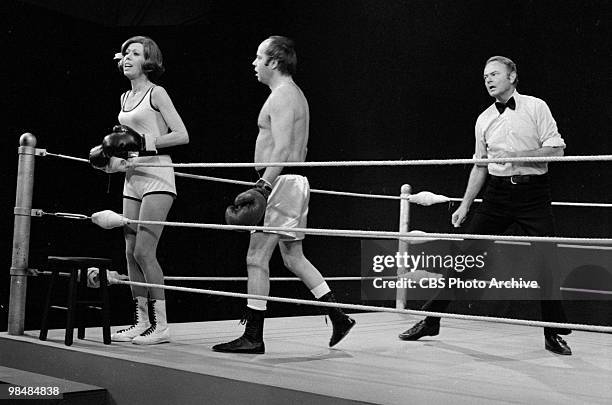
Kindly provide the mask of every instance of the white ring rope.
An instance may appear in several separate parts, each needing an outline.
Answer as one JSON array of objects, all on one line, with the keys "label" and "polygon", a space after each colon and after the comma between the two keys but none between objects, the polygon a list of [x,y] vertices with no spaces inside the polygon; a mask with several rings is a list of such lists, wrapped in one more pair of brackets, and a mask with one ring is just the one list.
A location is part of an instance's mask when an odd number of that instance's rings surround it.
[{"label": "white ring rope", "polygon": [[[400,166],[435,165],[478,164],[524,162],[560,162],[564,161],[579,162],[612,161],[612,155],[584,155],[580,156],[558,156],[536,157],[491,158],[473,159],[475,158],[451,159],[402,160],[360,161],[321,161],[299,162],[266,162],[265,167],[328,167],[351,166]],[[132,163],[133,166],[166,167],[197,167],[220,168],[260,167],[263,163],[222,163],[219,162],[215,163],[170,163],[166,164],[140,163]],[[88,163],[88,159],[77,158],[64,155],[50,153],[45,150],[41,150],[41,156],[52,156],[76,160]]]},{"label": "white ring rope", "polygon": [[[248,277],[229,277],[207,276],[164,276],[164,281],[193,281],[216,282],[223,282],[227,281],[232,282],[239,282],[248,281]],[[398,276],[367,276],[363,277],[359,276],[343,276],[339,277],[324,277],[324,281],[356,281],[382,279],[396,280]],[[270,277],[269,281],[289,282],[302,281],[299,277]],[[33,275],[52,275],[52,271],[41,271],[35,270]],[[63,277],[67,277],[71,276],[71,273],[59,272],[58,274]]]},{"label": "white ring rope", "polygon": [[[164,276],[164,280],[171,281],[244,281],[248,281],[248,277],[202,277],[180,276]],[[392,279],[394,280],[398,278],[397,276],[383,276],[379,277],[371,276],[367,276],[363,277],[359,276],[344,276],[342,277],[324,277],[324,281],[354,281],[382,279]],[[301,281],[301,279],[297,277],[270,277],[268,281]]]},{"label": "white ring rope", "polygon": [[[612,207],[612,203],[596,203],[574,202],[552,202],[551,205],[556,206],[564,206],[581,207],[610,208]],[[458,198],[449,197],[449,200],[455,202],[460,202],[464,199]],[[474,199],[474,202],[482,203],[482,199]]]},{"label": "white ring rope", "polygon": [[[331,191],[316,189],[309,189],[313,193],[344,196],[370,198],[386,199],[395,200],[410,199],[410,196],[406,197],[393,195],[381,195],[346,192]],[[255,185],[254,182],[243,181],[216,177],[206,176],[180,172],[175,172],[176,176],[181,177],[218,182],[249,186]],[[597,207],[608,208],[612,207],[612,203],[561,202],[552,202],[551,205],[556,206],[590,207]],[[463,198],[448,198],[449,201],[461,202]],[[474,202],[482,202],[482,199],[475,199]]]},{"label": "white ring rope", "polygon": [[602,290],[583,289],[581,288],[561,287],[560,290],[565,291],[573,292],[588,293],[595,294],[612,295],[612,291]]},{"label": "white ring rope", "polygon": [[[391,195],[383,195],[345,192],[315,189],[310,190],[314,193],[332,195],[379,199],[400,200],[406,197]],[[207,176],[197,175],[179,172],[175,172],[175,176],[197,179],[249,186],[255,184],[250,182]],[[553,206],[595,207],[602,207],[607,208],[612,207],[612,204],[605,203],[557,202],[552,202]],[[82,162],[89,163],[88,159],[79,158],[60,154],[56,154],[43,150],[41,156],[49,156],[73,160]],[[575,156],[566,158],[588,158],[593,156]],[[449,198],[449,201],[462,201],[462,198]],[[601,157],[612,156],[612,155],[601,155]],[[481,199],[476,199],[475,202],[481,202]],[[428,162],[426,161],[412,161],[415,162]],[[517,159],[515,158],[505,158],[508,159]]]},{"label": "white ring rope", "polygon": [[596,161],[612,161],[612,155],[586,155],[584,156],[568,156],[528,157],[476,159],[472,158],[466,159],[440,159],[418,160],[393,160],[371,161],[320,161],[298,162],[234,163],[169,163],[165,164],[159,163],[132,163],[133,166],[166,167],[201,168],[223,168],[268,167],[333,167],[356,166],[404,166],[437,165],[477,164],[500,163],[527,162],[556,162],[569,161],[573,162]]},{"label": "white ring rope", "polygon": [[[528,236],[500,235],[460,234],[446,233],[431,233],[419,231],[400,232],[335,229],[277,227],[232,225],[161,221],[150,221],[130,219],[108,210],[93,214],[91,218],[80,214],[63,214],[70,218],[78,217],[80,219],[92,218],[92,222],[98,213],[108,217],[103,220],[108,222],[93,222],[104,228],[109,229],[129,224],[150,225],[157,225],[222,230],[278,232],[297,232],[311,235],[385,239],[399,239],[407,241],[411,241],[450,240],[472,239],[479,240],[523,241],[542,242],[573,243],[612,244],[612,238],[586,238],[564,237]],[[46,215],[59,215],[55,213]]]},{"label": "white ring rope", "polygon": [[80,158],[75,157],[61,154],[56,154],[49,152],[45,150],[42,150],[40,156],[50,156],[60,158],[88,163],[89,165],[89,161],[88,159]]},{"label": "white ring rope", "polygon": [[[309,189],[312,193],[332,195],[356,197],[376,199],[381,199],[400,200],[407,197],[405,197],[390,195],[370,194],[335,191],[316,189]],[[175,172],[174,174],[179,177],[191,178],[196,179],[242,185],[251,186],[256,184],[251,182],[207,176],[196,175],[187,173]],[[84,162],[85,163],[89,163],[89,159],[78,158],[59,154],[55,154],[45,151],[41,156],[50,156]]]},{"label": "white ring rope", "polygon": [[[222,282],[226,281],[235,282],[243,282],[248,281],[248,277],[224,277],[202,276],[164,276],[164,280],[169,281],[192,281],[215,282]],[[410,275],[404,274],[405,275],[391,276],[382,276],[378,277],[372,276],[366,276],[362,277],[358,276],[328,277],[324,277],[324,281],[357,281],[381,279],[389,279],[396,280],[399,278],[405,279],[410,277]],[[612,295],[612,291],[604,290],[585,289],[566,287],[560,287],[560,291],[576,292],[593,294]],[[297,277],[270,277],[269,282],[301,282],[302,280]],[[65,273],[68,275],[71,273]]]},{"label": "white ring rope", "polygon": [[[395,195],[384,195],[370,194],[347,192],[333,191],[310,188],[311,193],[334,195],[343,196],[357,197],[379,199],[387,199],[394,200],[409,199],[409,197],[403,197]],[[249,186],[256,185],[252,182],[242,181],[215,177],[196,175],[187,173],[175,172],[175,176],[204,180]]]},{"label": "white ring rope", "polygon": [[506,318],[434,312],[426,311],[380,307],[364,305],[325,302],[299,299],[238,293],[186,287],[162,285],[121,280],[117,280],[116,283],[121,284],[178,291],[239,298],[255,299],[295,304],[303,304],[322,307],[329,307],[374,312],[385,312],[414,315],[431,316],[445,318],[501,323],[517,325],[537,327],[560,328],[597,332],[612,333],[612,327],[608,326],[562,323],[537,321]]},{"label": "white ring rope", "polygon": [[[164,276],[165,281],[221,282],[244,282],[248,281],[248,277],[243,277],[193,276]],[[410,278],[409,274],[395,276],[384,276],[376,277],[372,276],[358,277],[352,276],[330,277],[323,277],[327,281],[358,281],[380,279],[390,279],[395,280],[399,278]],[[607,295],[612,295],[612,291],[604,290],[599,290],[565,287],[560,287],[560,291],[576,292],[583,293]],[[302,280],[297,277],[270,277],[269,282],[301,282]],[[52,271],[40,271],[32,268],[32,276],[48,275],[52,275]],[[109,284],[116,284],[116,279],[121,279],[119,273],[113,272],[118,274],[113,279],[109,278]],[[70,277],[72,273],[58,272],[59,276],[66,277]]]}]

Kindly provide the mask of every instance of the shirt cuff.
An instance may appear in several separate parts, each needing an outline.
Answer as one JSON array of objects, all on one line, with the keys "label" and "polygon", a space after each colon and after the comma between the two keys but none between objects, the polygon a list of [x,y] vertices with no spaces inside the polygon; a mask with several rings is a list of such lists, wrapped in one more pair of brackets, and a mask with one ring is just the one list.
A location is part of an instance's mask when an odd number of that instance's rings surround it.
[{"label": "shirt cuff", "polygon": [[556,138],[551,138],[544,141],[542,145],[544,147],[561,147],[565,148],[566,144],[564,143],[563,139],[555,137]]},{"label": "shirt cuff", "polygon": [[[479,155],[475,153],[472,158],[473,159],[485,159],[489,157],[487,156],[477,156]],[[488,163],[476,163],[477,166],[488,166]]]}]

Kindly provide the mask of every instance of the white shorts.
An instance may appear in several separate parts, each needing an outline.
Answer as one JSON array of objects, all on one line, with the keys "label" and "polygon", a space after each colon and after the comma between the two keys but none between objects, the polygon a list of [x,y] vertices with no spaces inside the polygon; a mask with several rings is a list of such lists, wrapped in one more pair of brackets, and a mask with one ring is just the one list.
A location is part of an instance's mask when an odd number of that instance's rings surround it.
[{"label": "white shorts", "polygon": [[[273,189],[268,199],[266,211],[263,225],[267,227],[277,227],[306,228],[310,193],[310,187],[307,178],[303,176],[290,174],[278,176],[273,185]],[[281,235],[281,240],[292,241],[302,240],[306,235],[302,232],[264,231],[267,233],[275,233]]]},{"label": "white shorts", "polygon": [[[172,194],[175,198],[177,194],[175,183],[174,169],[171,167],[155,167],[139,166],[127,169],[123,191],[123,197],[141,201],[147,194],[158,193]],[[155,156],[150,156],[131,158],[130,161],[136,163],[173,163],[169,155],[157,155]]]}]

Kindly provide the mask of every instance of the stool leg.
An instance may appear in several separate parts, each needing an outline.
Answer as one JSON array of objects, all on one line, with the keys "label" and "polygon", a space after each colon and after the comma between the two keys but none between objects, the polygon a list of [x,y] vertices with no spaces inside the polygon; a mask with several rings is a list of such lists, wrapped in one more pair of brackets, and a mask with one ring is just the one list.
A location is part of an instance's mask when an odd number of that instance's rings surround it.
[{"label": "stool leg", "polygon": [[55,283],[58,276],[59,271],[57,268],[53,268],[51,277],[48,288],[45,304],[42,317],[41,328],[39,336],[39,340],[45,341],[47,339],[48,327],[48,316],[51,304]]},{"label": "stool leg", "polygon": [[65,339],[65,345],[70,346],[73,342],[74,327],[76,311],[76,304],[77,282],[77,269],[71,269],[70,279],[69,283],[68,296],[67,321]]},{"label": "stool leg", "polygon": [[78,328],[78,332],[77,335],[78,339],[85,339],[85,330],[86,308],[82,305],[79,304],[78,298],[86,297],[87,287],[87,269],[82,269],[79,273],[79,277],[77,289],[76,314],[76,324]]},{"label": "stool leg", "polygon": [[103,339],[104,344],[111,344],[110,329],[110,303],[108,287],[107,273],[106,269],[101,269],[99,274],[100,286],[100,292],[102,296],[102,317]]}]

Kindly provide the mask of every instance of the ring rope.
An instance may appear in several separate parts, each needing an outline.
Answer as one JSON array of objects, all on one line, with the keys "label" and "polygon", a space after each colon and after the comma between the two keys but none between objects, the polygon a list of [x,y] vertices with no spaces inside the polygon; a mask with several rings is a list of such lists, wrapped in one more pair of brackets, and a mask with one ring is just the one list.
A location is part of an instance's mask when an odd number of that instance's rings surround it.
[{"label": "ring rope", "polygon": [[[333,195],[380,199],[401,200],[403,197],[392,195],[384,195],[370,194],[346,192],[315,189],[309,190],[313,193]],[[173,173],[179,177],[183,177],[220,182],[234,184],[250,186],[255,184],[254,182],[250,182],[237,180],[220,178],[216,177],[196,175],[188,173],[178,172]],[[42,156],[49,156],[67,159],[89,163],[88,159],[79,158],[66,155],[52,153],[45,151]]]},{"label": "ring rope", "polygon": [[[122,217],[123,224],[156,225],[198,228],[218,230],[253,231],[284,232],[297,232],[311,235],[387,239],[401,239],[426,241],[435,239],[452,240],[472,239],[481,240],[523,241],[569,243],[612,244],[612,238],[587,238],[565,237],[528,236],[498,235],[461,234],[441,233],[428,233],[422,232],[418,234],[407,232],[331,229],[252,226],[180,222],[135,220]],[[68,218],[77,217],[81,219],[90,219],[91,217],[79,214],[69,214]],[[50,214],[43,212],[42,215],[50,215],[61,216],[60,213]]]},{"label": "ring rope", "polygon": [[560,290],[565,291],[571,292],[590,293],[608,295],[612,295],[612,291],[602,290],[596,290],[577,288],[565,287],[561,287]]},{"label": "ring rope", "polygon": [[501,163],[528,162],[540,162],[538,163],[569,161],[573,162],[596,161],[612,161],[612,155],[585,155],[583,156],[572,156],[526,157],[504,158],[489,158],[439,159],[417,160],[391,160],[369,161],[319,161],[299,162],[233,163],[156,163],[133,162],[133,166],[168,167],[203,168],[234,168],[257,167],[264,165],[267,167],[334,167],[357,166],[404,166],[437,165],[476,164]]},{"label": "ring rope", "polygon": [[[610,208],[612,207],[612,203],[597,203],[575,202],[551,202],[551,205],[556,206],[562,206],[585,207],[591,207]],[[449,197],[449,200],[455,202],[459,202],[463,201],[463,198],[459,198]],[[478,202],[478,203],[482,202],[482,199],[474,199],[474,202]]]},{"label": "ring rope", "polygon": [[[559,162],[566,161],[577,162],[612,161],[612,155],[584,155],[580,156],[558,156],[534,157],[490,158],[435,159],[413,160],[348,161],[321,161],[299,162],[266,162],[265,167],[330,167],[353,166],[404,166],[427,165],[483,164],[494,163],[533,162]],[[245,163],[166,163],[152,163],[132,162],[131,166],[168,167],[189,167],[230,168],[258,167],[263,164],[251,162]],[[55,154],[42,150],[42,156],[50,156],[66,158],[80,161],[88,163],[88,159],[76,158],[65,155]]]},{"label": "ring rope", "polygon": [[[164,276],[164,280],[171,281],[248,281],[248,277],[201,277],[179,276]],[[379,277],[371,276],[367,276],[363,277],[359,276],[343,276],[341,277],[324,277],[324,281],[353,281],[381,279],[397,279],[397,276],[383,276]],[[270,277],[269,281],[301,281],[301,279],[297,277]]]},{"label": "ring rope", "polygon": [[[164,276],[164,281],[199,281],[216,282],[229,281],[233,282],[248,281],[248,277],[221,277],[205,276],[201,277],[197,276]],[[324,281],[358,281],[372,279],[397,279],[397,276],[382,276],[378,277],[372,276],[363,277],[359,276],[343,276],[339,277],[324,277]],[[270,277],[268,281],[277,281],[286,282],[301,281],[301,279],[297,277]],[[35,270],[34,275],[52,275],[52,271],[43,271]],[[67,277],[71,276],[71,273],[63,272],[59,272],[58,274],[63,277]]]},{"label": "ring rope", "polygon": [[[235,282],[239,282],[248,281],[248,277],[219,277],[205,276],[201,277],[197,276],[193,277],[183,276],[164,276],[164,280],[171,281],[193,281],[216,282],[228,281]],[[408,278],[411,276],[405,275],[397,276],[385,276],[377,277],[371,276],[357,277],[353,276],[333,277],[324,277],[324,281],[356,281],[380,279],[391,279],[395,280],[399,278]],[[607,295],[612,295],[612,291],[575,288],[567,287],[560,287],[560,291],[576,292],[585,293]],[[268,281],[291,282],[302,281],[299,277],[270,277]],[[68,275],[71,273],[65,273]]]},{"label": "ring rope", "polygon": [[469,320],[490,322],[537,327],[560,328],[597,332],[612,333],[612,327],[608,326],[564,323],[537,321],[506,318],[444,313],[426,311],[381,307],[353,304],[324,302],[318,301],[299,299],[249,294],[185,287],[154,284],[121,280],[117,280],[116,283],[121,284],[178,291],[239,298],[255,299],[295,304],[304,304],[313,306],[338,308],[374,312],[385,312],[414,315],[418,315],[465,320]]},{"label": "ring rope", "polygon": [[[551,162],[570,161],[574,162],[591,161],[608,161],[612,160],[612,155],[587,155],[589,156],[539,157],[494,158],[478,159],[471,158],[467,159],[441,159],[419,160],[392,160],[370,161],[322,161],[300,162],[266,162],[265,167],[333,167],[356,166],[406,166],[429,165],[483,164],[494,163],[535,162]],[[140,163],[133,162],[134,166],[166,167],[217,168],[234,168],[257,167],[262,166],[262,163],[165,163]]]},{"label": "ring rope", "polygon": [[[383,195],[356,193],[335,191],[316,189],[311,189],[311,192],[315,193],[322,194],[368,198],[376,198],[380,199],[399,200],[404,198],[400,196],[390,195]],[[175,172],[175,176],[205,180],[250,186],[256,183],[208,176],[195,175],[187,173]],[[607,208],[612,207],[612,204],[605,203],[557,202],[552,202],[552,206],[596,207],[602,207]],[[88,159],[79,158],[61,154],[56,154],[48,152],[45,150],[42,155],[62,158],[89,163]],[[462,201],[462,198],[450,198],[451,201]],[[481,202],[481,199],[476,199],[475,202]]]},{"label": "ring rope", "polygon": [[[241,282],[248,281],[248,277],[232,277],[194,276],[190,277],[186,276],[164,276],[164,281],[192,281],[215,282]],[[324,277],[324,281],[360,281],[370,279],[396,279],[401,276],[383,276],[379,277],[369,276],[365,277],[345,276],[339,277]],[[566,287],[560,287],[561,291],[577,292],[584,293],[608,295],[612,295],[612,291],[586,289]],[[302,280],[297,277],[270,277],[268,281],[281,282],[301,282]],[[40,271],[32,268],[34,276],[47,275],[52,275],[52,271]],[[70,277],[72,273],[58,272],[59,276],[64,277]],[[401,278],[407,278],[408,276],[402,274]],[[114,280],[111,284],[115,284]]]},{"label": "ring rope", "polygon": [[[395,195],[384,195],[370,194],[347,192],[333,191],[317,189],[312,189],[311,187],[310,192],[312,193],[333,195],[368,198],[398,200],[405,199],[409,199],[409,197],[402,197]],[[249,186],[255,185],[254,182],[241,181],[237,180],[222,178],[207,176],[203,176],[180,172],[175,172],[175,176],[204,180]]]},{"label": "ring rope", "polygon": [[[309,189],[313,193],[346,196],[386,199],[396,200],[409,199],[409,197],[405,197],[393,195],[381,195],[346,192],[331,191],[316,189]],[[254,182],[243,181],[224,178],[206,176],[180,172],[175,172],[176,176],[181,177],[212,181],[233,184],[249,186],[255,185]],[[598,203],[576,202],[552,202],[551,205],[556,206],[592,207],[597,207],[608,208],[612,207],[612,203]],[[461,202],[463,198],[449,198],[450,201]],[[482,202],[482,199],[475,199],[474,202]]]},{"label": "ring rope", "polygon": [[89,165],[89,160],[87,159],[74,157],[69,155],[57,154],[49,152],[43,149],[40,155],[41,156],[48,156],[60,158],[88,163]]}]

